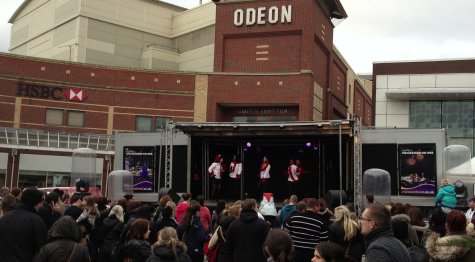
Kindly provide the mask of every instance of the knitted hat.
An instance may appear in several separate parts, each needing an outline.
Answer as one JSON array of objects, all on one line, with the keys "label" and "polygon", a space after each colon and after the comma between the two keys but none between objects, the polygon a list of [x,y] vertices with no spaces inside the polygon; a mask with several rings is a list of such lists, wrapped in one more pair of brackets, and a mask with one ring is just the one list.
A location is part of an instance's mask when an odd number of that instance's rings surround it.
[{"label": "knitted hat", "polygon": [[44,195],[42,192],[35,188],[27,188],[22,191],[20,202],[27,206],[33,207],[44,200]]}]

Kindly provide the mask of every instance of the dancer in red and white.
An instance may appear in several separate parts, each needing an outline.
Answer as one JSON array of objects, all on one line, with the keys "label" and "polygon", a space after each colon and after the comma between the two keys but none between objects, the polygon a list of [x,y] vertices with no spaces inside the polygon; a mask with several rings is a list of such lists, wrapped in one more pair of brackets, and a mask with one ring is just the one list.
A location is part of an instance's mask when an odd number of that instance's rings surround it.
[{"label": "dancer in red and white", "polygon": [[221,183],[222,175],[224,171],[223,160],[223,156],[219,154],[215,157],[214,161],[208,169],[209,172],[212,180],[212,194],[211,194],[213,199],[218,199],[220,195]]},{"label": "dancer in red and white", "polygon": [[229,185],[228,196],[230,200],[239,200],[240,198],[240,178],[242,174],[242,164],[239,155],[233,155],[233,159],[229,167]]},{"label": "dancer in red and white", "polygon": [[260,166],[260,172],[259,176],[260,180],[259,186],[261,191],[261,193],[269,192],[268,184],[270,177],[270,172],[271,166],[268,159],[264,155],[262,164]]},{"label": "dancer in red and white", "polygon": [[289,166],[287,171],[289,190],[289,195],[298,195],[299,176],[298,170],[298,166],[294,164],[294,162],[291,158],[289,161]]}]

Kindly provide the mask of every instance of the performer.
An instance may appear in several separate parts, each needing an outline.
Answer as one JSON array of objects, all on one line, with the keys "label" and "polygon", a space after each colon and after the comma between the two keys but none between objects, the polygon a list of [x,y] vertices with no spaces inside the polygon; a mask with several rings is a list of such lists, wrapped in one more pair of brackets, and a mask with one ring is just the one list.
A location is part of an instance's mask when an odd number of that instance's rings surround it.
[{"label": "performer", "polygon": [[268,192],[268,184],[270,177],[270,171],[271,167],[269,162],[267,158],[264,155],[262,164],[260,166],[260,173],[259,175],[260,181],[259,185],[261,193],[263,193]]},{"label": "performer", "polygon": [[291,158],[289,161],[289,166],[287,172],[288,177],[289,193],[288,195],[298,195],[299,175],[298,171],[298,166],[294,164],[294,162]]},{"label": "performer", "polygon": [[241,160],[239,155],[233,155],[233,159],[229,167],[229,186],[228,195],[230,200],[239,200],[240,198],[240,178],[242,174],[242,165]]},{"label": "performer", "polygon": [[215,158],[214,162],[211,165],[208,169],[209,172],[212,180],[212,198],[216,200],[218,199],[220,195],[222,174],[224,171],[223,163],[223,159],[222,155],[218,154]]}]

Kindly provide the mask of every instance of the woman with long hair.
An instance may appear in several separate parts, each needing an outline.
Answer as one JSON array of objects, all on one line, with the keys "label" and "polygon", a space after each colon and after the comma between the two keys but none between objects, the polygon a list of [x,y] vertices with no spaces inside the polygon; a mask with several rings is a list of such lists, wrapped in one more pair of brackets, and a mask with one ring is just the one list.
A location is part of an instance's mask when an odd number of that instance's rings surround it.
[{"label": "woman with long hair", "polygon": [[321,242],[315,247],[314,258],[310,261],[315,262],[348,262],[353,260],[349,257],[345,255],[345,251],[338,245],[332,242]]},{"label": "woman with long hair", "polygon": [[165,227],[158,232],[157,237],[158,241],[151,247],[152,251],[152,255],[148,258],[146,262],[191,262],[191,260],[186,253],[187,249],[186,244],[178,240],[177,234],[175,228],[169,227]]},{"label": "woman with long hair", "polygon": [[183,219],[181,223],[178,227],[177,232],[180,240],[186,243],[187,249],[187,253],[193,262],[203,262],[204,258],[204,250],[203,252],[204,243],[209,240],[209,235],[205,230],[200,220],[200,211],[201,205],[196,201],[191,201],[190,205],[187,209]]},{"label": "woman with long hair", "polygon": [[98,229],[99,253],[99,257],[98,261],[110,261],[112,260],[111,256],[112,250],[116,242],[120,241],[120,237],[124,227],[124,208],[120,205],[117,204],[112,207],[108,216],[103,222],[103,224]]},{"label": "woman with long hair", "polygon": [[149,236],[150,232],[149,227],[150,225],[148,220],[144,219],[135,219],[132,223],[129,230],[127,234],[125,243],[121,246],[121,251],[125,260],[136,262],[144,262],[151,255],[150,246],[147,240]]},{"label": "woman with long hair", "polygon": [[273,262],[290,262],[294,261],[293,257],[294,255],[294,251],[292,239],[290,235],[287,231],[280,229],[272,229],[268,234],[264,246],[264,251],[269,257],[268,261]]},{"label": "woman with long hair", "polygon": [[412,241],[414,245],[419,246],[417,247],[425,248],[425,242],[423,241],[423,237],[425,233],[429,230],[429,224],[425,222],[424,217],[421,211],[418,207],[410,207],[407,214],[410,219],[410,224],[412,229],[415,233],[415,237],[413,237]]},{"label": "woman with long hair", "polygon": [[343,205],[335,208],[335,222],[329,227],[330,239],[333,242],[339,245],[345,252],[345,253],[353,258],[357,261],[360,261],[363,253],[364,253],[364,240],[357,223],[351,219],[351,213],[346,206]]}]

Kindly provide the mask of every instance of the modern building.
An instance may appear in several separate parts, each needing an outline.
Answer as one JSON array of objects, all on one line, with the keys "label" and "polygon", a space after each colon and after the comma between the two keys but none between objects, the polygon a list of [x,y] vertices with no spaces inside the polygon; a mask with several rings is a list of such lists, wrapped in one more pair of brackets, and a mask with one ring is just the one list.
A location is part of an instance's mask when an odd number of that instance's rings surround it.
[{"label": "modern building", "polygon": [[475,59],[454,59],[449,60],[404,61],[384,62],[376,62],[373,66],[373,92],[375,113],[373,122],[376,127],[413,128],[446,128],[448,133],[448,144],[457,144],[464,145],[470,148],[473,156],[475,145],[475,128],[474,124],[475,114]]},{"label": "modern building", "polygon": [[[11,186],[41,185],[57,186],[51,182],[59,171],[66,178],[72,148],[90,147],[98,151],[98,183],[103,185],[114,161],[114,137],[117,132],[153,132],[162,130],[170,121],[184,123],[268,123],[277,122],[294,123],[349,119],[360,116],[364,125],[370,125],[373,118],[371,93],[333,45],[333,19],[345,19],[346,13],[338,0],[266,1],[224,1],[216,4],[210,3],[188,10],[158,1],[68,1],[25,1],[11,18],[12,30],[11,54],[0,54],[1,113],[0,124],[4,129],[0,138],[0,170],[5,184]],[[326,138],[311,137],[338,157],[337,136],[333,130]],[[188,155],[186,148],[182,157],[193,154],[192,161],[199,161],[200,171],[206,165],[210,154],[216,151],[200,148]],[[310,163],[315,170],[335,170],[336,160],[329,157],[322,164]],[[24,155],[37,157],[29,162],[42,161],[48,164],[40,170],[24,166]],[[345,181],[351,181],[351,152],[345,146]],[[274,141],[271,134],[258,138],[263,143],[279,143],[290,140],[284,137]],[[245,137],[241,137],[223,147],[232,154]],[[302,152],[298,145],[310,137],[306,136],[294,138],[293,150],[297,153]],[[177,185],[178,190],[189,190],[189,181]],[[346,144],[351,142],[351,134],[344,128]],[[189,144],[203,144],[210,138],[201,138]],[[205,146],[221,144],[216,138]],[[193,167],[188,161],[187,178]],[[196,160],[204,149],[206,157]],[[299,135],[286,130],[286,136]],[[259,129],[252,132],[259,137]],[[270,146],[270,151],[279,152]],[[347,182],[346,189],[352,186]]]}]

